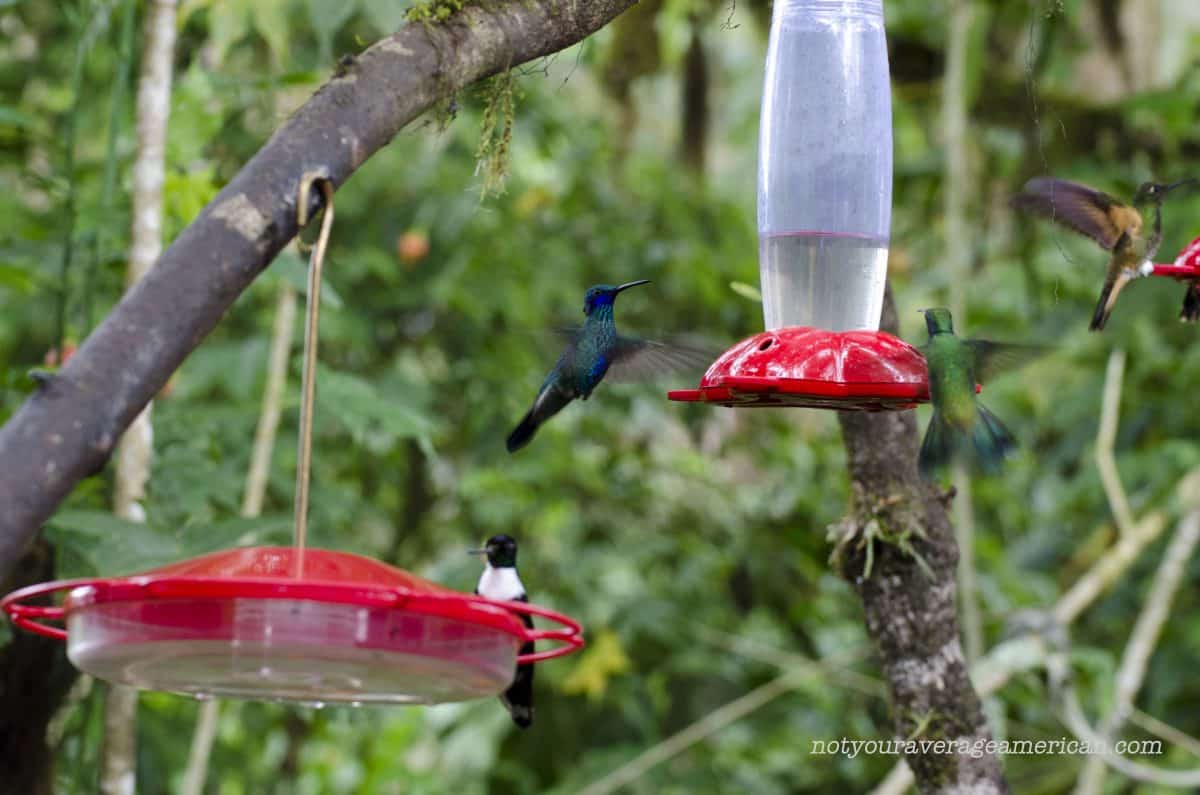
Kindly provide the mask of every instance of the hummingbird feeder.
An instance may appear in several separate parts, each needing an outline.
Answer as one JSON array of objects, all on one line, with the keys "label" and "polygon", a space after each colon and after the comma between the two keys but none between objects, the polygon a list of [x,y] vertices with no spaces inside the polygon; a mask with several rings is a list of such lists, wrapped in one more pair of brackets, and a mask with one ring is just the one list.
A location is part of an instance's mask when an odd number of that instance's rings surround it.
[{"label": "hummingbird feeder", "polygon": [[[320,182],[326,210],[309,269],[294,547],[252,547],[224,550],[131,576],[57,581],[34,585],[5,596],[0,607],[18,627],[67,642],[67,656],[79,669],[103,679],[144,689],[164,690],[194,695],[325,703],[437,703],[496,695],[510,685],[517,666],[568,654],[584,645],[579,624],[566,616],[527,603],[500,601],[453,591],[372,559],[344,552],[305,548],[305,541],[321,264],[333,217],[332,185],[322,177],[304,177],[298,206],[300,227],[306,224],[309,185]],[[558,624],[558,629],[526,628],[522,616],[536,616]],[[530,654],[518,654],[524,643],[555,641],[557,646]],[[47,596],[66,591],[62,606],[44,603]]]},{"label": "hummingbird feeder", "polygon": [[1172,264],[1152,264],[1149,275],[1166,277],[1182,281],[1195,283],[1200,281],[1200,236],[1190,242],[1179,254]]},{"label": "hummingbird feeder", "polygon": [[889,241],[892,181],[891,96],[881,0],[776,0],[773,11],[760,121],[758,184],[759,267],[766,331],[736,344],[711,365],[697,389],[670,391],[671,400],[709,402],[729,406],[793,406],[872,411],[906,409],[929,399],[927,368],[922,354],[899,338],[878,330],[884,294]]}]

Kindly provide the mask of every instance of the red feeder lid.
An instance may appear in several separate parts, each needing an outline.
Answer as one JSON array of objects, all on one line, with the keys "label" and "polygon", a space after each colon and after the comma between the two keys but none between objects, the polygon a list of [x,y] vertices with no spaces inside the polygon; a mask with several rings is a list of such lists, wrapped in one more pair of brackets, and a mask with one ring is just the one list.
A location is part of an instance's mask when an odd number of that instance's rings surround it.
[{"label": "red feeder lid", "polygon": [[[71,580],[40,584],[9,593],[0,605],[18,627],[68,641],[68,656],[78,668],[101,678],[148,689],[230,697],[327,702],[437,703],[498,694],[512,681],[514,666],[564,655],[583,646],[580,624],[565,616],[527,603],[496,601],[453,591],[372,559],[337,551],[283,547],[250,547],[222,551],[126,577]],[[526,629],[519,614],[539,616],[562,625],[561,630]],[[32,598],[70,589],[62,607],[26,604]],[[554,639],[560,647],[518,657],[521,644]],[[66,630],[41,623],[45,619],[66,622]]]},{"label": "red feeder lid", "polygon": [[702,379],[698,389],[669,391],[670,400],[708,402],[732,407],[785,406],[871,411],[908,409],[929,399],[927,368],[923,355],[913,346],[885,332],[859,331],[835,332],[809,327],[786,327],[757,334],[736,344],[714,362]]},{"label": "red feeder lid", "polygon": [[1152,275],[1172,278],[1185,281],[1200,281],[1200,237],[1197,237],[1182,250],[1171,265],[1154,264],[1152,268]]}]

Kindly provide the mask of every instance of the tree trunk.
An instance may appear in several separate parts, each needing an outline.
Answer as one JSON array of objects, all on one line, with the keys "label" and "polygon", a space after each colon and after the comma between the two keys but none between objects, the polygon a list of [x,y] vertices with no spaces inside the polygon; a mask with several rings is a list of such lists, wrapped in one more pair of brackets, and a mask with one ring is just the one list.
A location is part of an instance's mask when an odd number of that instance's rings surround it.
[{"label": "tree trunk", "polygon": [[[51,749],[46,745],[47,727],[79,673],[66,659],[64,642],[13,628],[10,642],[0,650],[0,791],[33,795],[52,795],[54,787]],[[16,569],[13,579],[0,578],[0,592],[4,593],[50,579],[54,576],[54,555],[52,546],[42,538],[28,548]],[[39,602],[48,604],[50,599],[46,598]]]},{"label": "tree trunk", "polygon": [[429,26],[410,24],[367,49],[294,113],[253,158],[182,233],[66,364],[27,400],[0,431],[0,549],[0,576],[9,571],[40,527],[79,480],[102,468],[122,432],[219,320],[229,306],[297,232],[296,193],[304,175],[316,172],[339,186],[399,130],[440,99],[477,80],[575,44],[613,19],[636,0],[510,0],[469,6],[445,23]]},{"label": "tree trunk", "polygon": [[[874,642],[888,684],[897,738],[914,741],[904,750],[922,793],[989,795],[1008,792],[998,756],[985,750],[992,738],[979,699],[972,686],[960,641],[955,599],[957,549],[943,494],[934,485],[920,479],[917,468],[918,439],[914,412],[843,412],[839,414],[852,485],[852,505],[841,563],[843,575],[853,583],[862,600],[868,631]],[[885,300],[882,328],[895,333],[898,323],[889,287]],[[946,741],[940,749],[934,742]]]}]

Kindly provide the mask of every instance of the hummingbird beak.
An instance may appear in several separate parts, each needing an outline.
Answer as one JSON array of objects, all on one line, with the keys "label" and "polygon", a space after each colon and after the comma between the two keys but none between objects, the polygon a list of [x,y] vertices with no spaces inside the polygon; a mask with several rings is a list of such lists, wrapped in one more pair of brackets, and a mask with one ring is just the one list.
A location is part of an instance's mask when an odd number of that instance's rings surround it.
[{"label": "hummingbird beak", "polygon": [[629,288],[636,286],[650,283],[650,280],[643,279],[625,283],[618,286],[614,289],[614,294],[619,293]]},{"label": "hummingbird beak", "polygon": [[484,548],[480,549],[472,549],[466,550],[467,554],[474,555],[484,555],[488,554],[488,549]]},{"label": "hummingbird beak", "polygon": [[1194,184],[1197,182],[1197,178],[1186,178],[1164,186],[1163,191],[1164,193],[1168,193],[1178,187]]}]

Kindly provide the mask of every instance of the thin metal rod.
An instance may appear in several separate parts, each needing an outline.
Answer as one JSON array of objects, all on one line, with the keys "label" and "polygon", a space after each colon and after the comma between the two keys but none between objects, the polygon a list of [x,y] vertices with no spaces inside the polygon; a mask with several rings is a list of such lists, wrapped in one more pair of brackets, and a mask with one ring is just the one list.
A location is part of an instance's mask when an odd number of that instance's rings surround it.
[{"label": "thin metal rod", "polygon": [[303,355],[302,386],[300,409],[297,474],[294,512],[295,518],[293,542],[295,547],[294,576],[302,576],[304,566],[311,459],[312,426],[315,395],[315,376],[318,334],[322,265],[334,216],[332,183],[322,176],[306,177],[301,182],[297,212],[301,227],[307,221],[308,193],[310,185],[318,182],[324,198],[324,209],[320,231],[311,255],[307,281],[306,316]]}]

